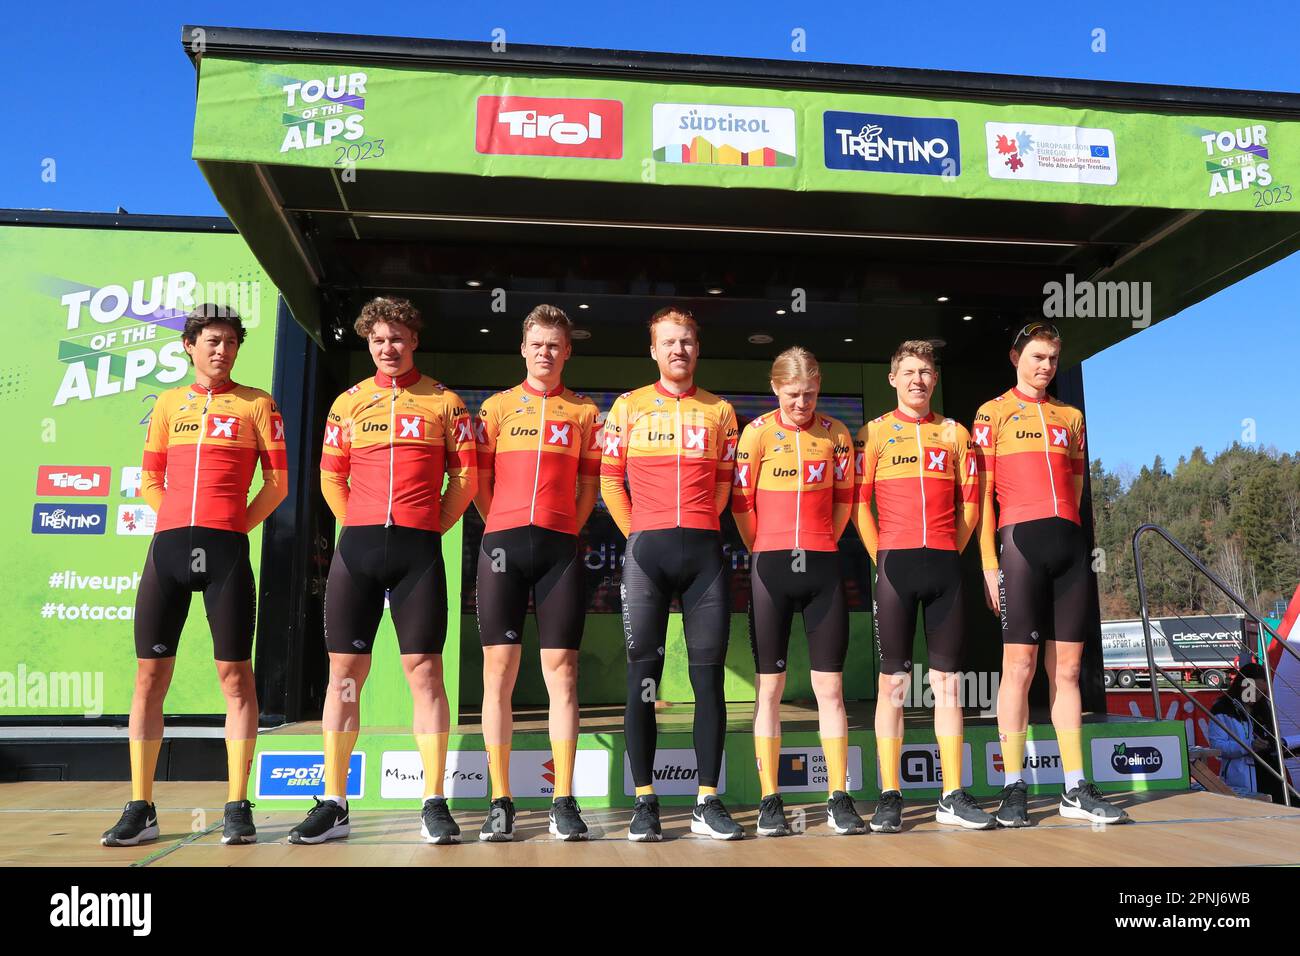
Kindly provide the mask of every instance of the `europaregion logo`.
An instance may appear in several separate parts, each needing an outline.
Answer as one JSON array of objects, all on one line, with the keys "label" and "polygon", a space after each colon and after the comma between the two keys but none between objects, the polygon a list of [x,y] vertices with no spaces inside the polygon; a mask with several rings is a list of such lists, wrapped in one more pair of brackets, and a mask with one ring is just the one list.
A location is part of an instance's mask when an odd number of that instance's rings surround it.
[{"label": "europaregion logo", "polygon": [[989,176],[1002,179],[1101,185],[1116,185],[1118,170],[1114,134],[1110,129],[996,122],[985,124]]},{"label": "europaregion logo", "polygon": [[[1267,124],[1254,124],[1219,130],[1191,127],[1190,132],[1198,138],[1202,145],[1201,156],[1205,165],[1209,198],[1256,188],[1269,187],[1274,182],[1270,166],[1270,132]],[[1285,189],[1289,199],[1290,189],[1289,185]]]},{"label": "europaregion logo", "polygon": [[[282,97],[282,130],[281,153],[333,145],[343,150],[336,164],[368,158],[376,158],[383,154],[383,140],[366,142],[367,150],[357,143],[365,137],[364,114],[368,76],[364,71],[341,74],[303,78],[274,75],[271,79],[278,86]],[[341,139],[346,146],[340,148],[334,143]],[[358,144],[354,151],[345,144]]]},{"label": "europaregion logo", "polygon": [[157,516],[151,507],[141,504],[134,505],[117,505],[116,534],[121,535],[148,536],[153,534],[156,528]]},{"label": "europaregion logo", "polygon": [[797,132],[795,112],[789,108],[667,103],[655,103],[652,116],[652,155],[656,162],[691,165],[715,165],[771,168],[795,166],[797,161]]},{"label": "europaregion logo", "polygon": [[959,128],[956,120],[949,118],[914,117],[828,110],[823,113],[823,132],[825,165],[830,169],[945,176],[954,177],[961,174],[961,162]]}]

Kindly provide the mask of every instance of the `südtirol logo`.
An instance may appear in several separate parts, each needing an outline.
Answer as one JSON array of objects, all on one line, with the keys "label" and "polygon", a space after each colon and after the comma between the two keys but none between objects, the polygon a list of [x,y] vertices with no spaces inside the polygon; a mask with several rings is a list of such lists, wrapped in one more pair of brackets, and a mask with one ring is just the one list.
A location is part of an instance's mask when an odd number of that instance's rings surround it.
[{"label": "s\u00fcdtirol logo", "polygon": [[1221,130],[1213,130],[1195,127],[1190,130],[1203,144],[1202,156],[1208,175],[1208,198],[1271,185],[1269,130],[1266,124],[1254,124]]},{"label": "s\u00fcdtirol logo", "polygon": [[58,359],[66,368],[51,405],[58,407],[73,401],[86,401],[146,388],[172,385],[189,375],[189,364],[180,336],[187,313],[200,302],[229,306],[239,313],[246,330],[260,325],[260,281],[200,282],[193,272],[180,271],[97,286],[58,276],[42,276],[36,281],[39,290],[57,300],[66,335],[58,344]]},{"label": "s\u00fcdtirol logo", "polygon": [[656,103],[653,108],[653,157],[656,162],[687,164],[757,167],[792,167],[796,165],[797,138],[795,112],[787,108],[720,106],[697,104]]},{"label": "s\u00fcdtirol logo", "polygon": [[[283,95],[283,113],[281,122],[284,132],[280,153],[331,145],[337,138],[353,144],[365,137],[364,116],[367,74],[362,71],[323,77],[303,79],[288,77],[274,77]],[[382,154],[382,141],[377,142]]]}]

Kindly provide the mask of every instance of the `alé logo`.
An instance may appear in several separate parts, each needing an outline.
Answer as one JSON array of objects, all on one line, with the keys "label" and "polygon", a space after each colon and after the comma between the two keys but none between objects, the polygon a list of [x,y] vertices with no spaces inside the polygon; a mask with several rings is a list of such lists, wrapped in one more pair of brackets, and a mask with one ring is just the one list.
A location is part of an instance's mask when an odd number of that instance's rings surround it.
[{"label": "al\u00e9 logo", "polygon": [[480,96],[477,102],[476,149],[479,153],[600,159],[620,159],[623,153],[623,103],[618,100],[508,96]]}]

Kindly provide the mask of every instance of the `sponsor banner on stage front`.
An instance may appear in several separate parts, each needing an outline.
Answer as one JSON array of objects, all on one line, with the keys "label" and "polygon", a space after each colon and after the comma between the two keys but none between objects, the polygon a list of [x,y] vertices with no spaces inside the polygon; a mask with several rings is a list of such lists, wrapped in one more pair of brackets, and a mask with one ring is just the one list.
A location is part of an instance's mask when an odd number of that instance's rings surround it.
[{"label": "sponsor banner on stage front", "polygon": [[[657,750],[652,772],[652,782],[658,795],[696,795],[699,786],[698,767],[693,749],[661,749]],[[632,775],[630,761],[625,753],[624,758],[624,794],[630,796],[635,795],[636,787]],[[717,790],[720,795],[726,793],[726,767],[724,759],[720,772]]]},{"label": "sponsor banner on stage front", "polygon": [[[467,750],[460,751],[448,750],[441,795],[449,798],[484,798],[488,793],[487,753],[483,751]],[[384,799],[421,799],[424,794],[424,768],[419,751],[383,751],[381,762],[380,797]]]},{"label": "sponsor banner on stage front", "polygon": [[1097,782],[1116,782],[1131,783],[1136,781],[1177,780],[1184,776],[1182,743],[1178,737],[1170,735],[1143,737],[1096,737],[1091,740],[1092,779]]},{"label": "sponsor banner on stage front", "polygon": [[[900,782],[902,791],[943,788],[944,784],[938,744],[906,743],[902,748],[900,760],[901,766]],[[964,742],[962,753],[962,778],[960,787],[970,788],[973,782],[972,767],[972,750],[970,742]],[[877,766],[877,784],[882,784]]]},{"label": "sponsor banner on stage front", "polygon": [[[550,750],[515,750],[510,754],[510,780],[513,794],[515,798],[536,797],[553,798],[555,788],[554,761]],[[575,754],[572,795],[577,798],[609,797],[610,753],[604,750],[577,750]]]},{"label": "sponsor banner on stage front", "polygon": [[[324,756],[322,751],[262,751],[257,755],[255,797],[260,800],[289,800],[317,797],[324,795]],[[364,798],[365,754],[361,751],[352,751],[349,762],[346,799],[351,800]]]},{"label": "sponsor banner on stage front", "polygon": [[[1021,765],[1022,778],[1027,785],[1048,784],[1064,784],[1064,777],[1058,743],[1051,738],[1025,741],[1025,754]],[[986,765],[987,781],[991,787],[1000,788],[1005,785],[1006,774],[1000,740],[994,739],[986,743]]]},{"label": "sponsor banner on stage front", "polygon": [[[815,746],[805,747],[785,747],[780,750],[778,770],[778,786],[782,792],[823,792],[827,791],[828,773],[823,747]],[[860,746],[849,746],[847,754],[847,790],[862,789],[862,751]]]}]

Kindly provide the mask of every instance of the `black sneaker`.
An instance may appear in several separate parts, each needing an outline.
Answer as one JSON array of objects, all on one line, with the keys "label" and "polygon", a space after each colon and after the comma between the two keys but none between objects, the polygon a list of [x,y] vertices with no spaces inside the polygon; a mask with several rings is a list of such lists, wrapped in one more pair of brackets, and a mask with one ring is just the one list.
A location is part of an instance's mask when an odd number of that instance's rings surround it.
[{"label": "black sneaker", "polygon": [[246,800],[227,802],[224,807],[224,821],[221,842],[227,845],[251,844],[257,841],[256,831],[253,822],[251,810],[254,805]]},{"label": "black sneaker", "polygon": [[903,800],[900,790],[888,790],[883,792],[878,802],[870,822],[870,830],[874,832],[895,833],[901,831],[901,817],[903,806]]},{"label": "black sneaker", "polygon": [[100,843],[105,846],[133,846],[156,839],[159,834],[159,830],[155,806],[151,803],[143,800],[134,800],[127,803],[117,824],[102,834]]},{"label": "black sneaker", "polygon": [[636,797],[633,817],[629,827],[628,840],[634,842],[657,842],[663,839],[659,811],[659,803],[656,795],[649,794]]},{"label": "black sneaker", "polygon": [[866,824],[858,813],[850,795],[843,791],[835,791],[828,800],[827,807],[827,825],[836,833],[842,835],[859,834],[865,831]]},{"label": "black sneaker", "polygon": [[707,795],[703,802],[697,802],[692,812],[691,825],[692,833],[703,835],[719,840],[736,840],[743,839],[745,835],[743,828],[733,820],[720,799],[715,795]]},{"label": "black sneaker", "polygon": [[461,830],[450,813],[446,799],[442,797],[431,797],[423,801],[421,835],[428,843],[438,845],[461,843]]},{"label": "black sneaker", "polygon": [[1013,784],[1004,787],[999,796],[999,806],[995,816],[996,821],[1001,827],[1008,828],[1028,827],[1032,825],[1027,812],[1027,785],[1022,781],[1017,781]]},{"label": "black sneaker", "polygon": [[317,799],[313,808],[303,822],[291,830],[288,838],[290,843],[313,845],[348,836],[350,832],[350,819],[348,806],[341,807],[335,800],[323,800]]},{"label": "black sneaker", "polygon": [[549,832],[563,841],[575,841],[587,839],[589,834],[587,826],[580,814],[580,807],[572,796],[555,798],[549,816]]},{"label": "black sneaker", "polygon": [[514,837],[514,827],[516,812],[512,799],[508,796],[493,799],[486,819],[479,832],[479,840],[483,842],[511,842]]},{"label": "black sneaker", "polygon": [[1100,824],[1131,823],[1131,819],[1124,810],[1108,802],[1094,784],[1085,780],[1077,787],[1063,794],[1058,812],[1064,817],[1084,820]]},{"label": "black sneaker", "polygon": [[787,836],[791,833],[785,814],[783,800],[779,794],[772,794],[762,798],[760,803],[757,830],[758,836],[773,837]]},{"label": "black sneaker", "polygon": [[994,829],[998,823],[992,815],[981,809],[967,791],[960,788],[940,797],[936,811],[936,821],[941,824],[976,830]]}]

